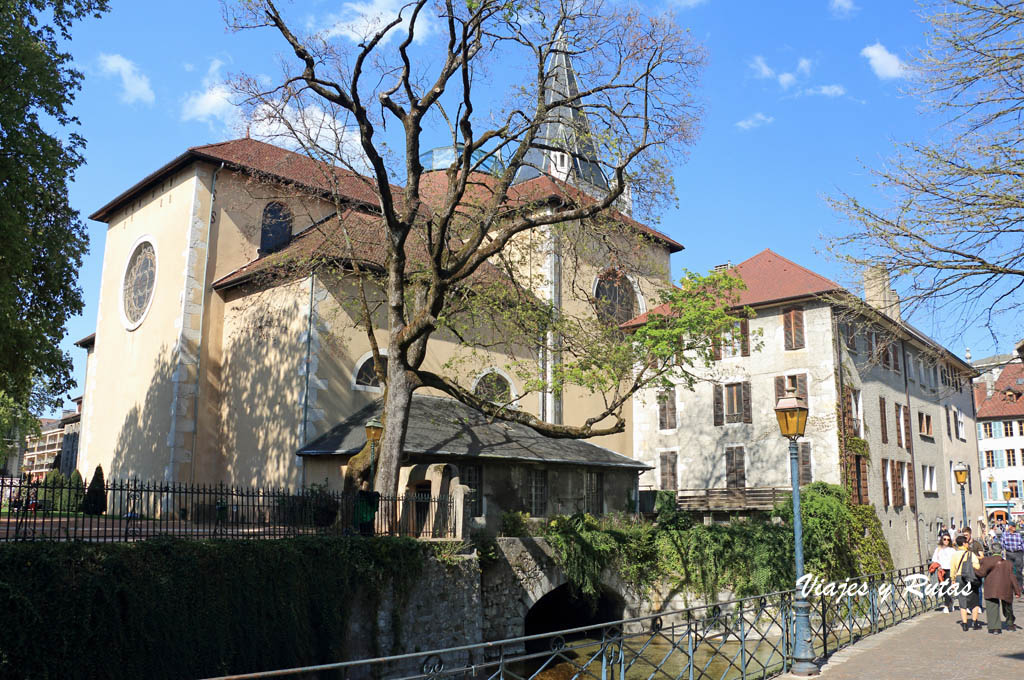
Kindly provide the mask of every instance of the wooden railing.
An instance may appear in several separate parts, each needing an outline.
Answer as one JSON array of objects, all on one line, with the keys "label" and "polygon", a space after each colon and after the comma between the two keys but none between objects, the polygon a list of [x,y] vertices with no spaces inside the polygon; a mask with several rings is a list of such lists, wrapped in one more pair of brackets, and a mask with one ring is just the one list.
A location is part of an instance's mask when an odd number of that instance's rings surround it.
[{"label": "wooden railing", "polygon": [[677,505],[680,510],[771,510],[776,503],[785,499],[791,490],[787,487],[762,487],[740,488],[683,489],[677,491]]}]

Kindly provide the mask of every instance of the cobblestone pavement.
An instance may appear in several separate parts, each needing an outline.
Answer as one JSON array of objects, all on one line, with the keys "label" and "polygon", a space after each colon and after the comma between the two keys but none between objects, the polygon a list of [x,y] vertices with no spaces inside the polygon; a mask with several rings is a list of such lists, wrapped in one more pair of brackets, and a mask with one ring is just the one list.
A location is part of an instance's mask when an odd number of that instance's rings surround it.
[{"label": "cobblestone pavement", "polygon": [[[986,680],[1019,678],[1024,677],[1024,630],[993,635],[987,634],[987,628],[963,632],[959,625],[959,613],[932,612],[860,641],[832,656],[820,675],[823,680],[927,680],[934,678],[957,680]],[[1024,601],[1015,600],[1015,613],[1018,624],[1024,624]],[[984,608],[980,620],[985,621]]]}]

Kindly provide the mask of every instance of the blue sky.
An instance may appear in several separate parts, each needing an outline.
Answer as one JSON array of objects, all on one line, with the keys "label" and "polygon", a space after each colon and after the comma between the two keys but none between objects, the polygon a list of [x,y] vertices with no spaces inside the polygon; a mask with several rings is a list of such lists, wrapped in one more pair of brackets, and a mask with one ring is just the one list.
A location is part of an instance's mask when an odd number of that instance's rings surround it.
[{"label": "blue sky", "polygon": [[[699,96],[705,108],[700,139],[674,173],[680,205],[664,214],[658,227],[687,247],[673,259],[675,269],[706,270],[725,261],[739,262],[767,247],[847,286],[852,274],[824,254],[822,236],[845,230],[843,220],[826,205],[822,197],[844,190],[860,197],[872,197],[871,179],[864,166],[877,167],[892,154],[894,140],[928,139],[939,122],[921,111],[918,101],[901,94],[908,82],[903,64],[924,44],[925,27],[912,1],[818,0],[778,3],[749,0],[683,0],[665,5],[709,52]],[[162,4],[113,0],[111,13],[78,26],[70,49],[86,77],[74,108],[87,142],[86,160],[71,189],[72,205],[86,215],[190,146],[240,136],[227,123],[233,116],[222,80],[231,72],[276,73],[281,39],[271,32],[228,33],[217,2],[179,0],[172,11]],[[92,245],[79,275],[86,302],[84,313],[70,322],[64,347],[73,354],[80,386],[84,373],[84,352],[71,344],[94,330],[106,225],[88,222]],[[944,327],[926,318],[914,318],[913,322],[960,354],[970,345],[975,358],[1011,349],[1013,329],[995,345],[987,332]],[[359,3],[320,0],[296,5],[313,20],[361,8],[397,6],[395,0],[369,0]]]}]

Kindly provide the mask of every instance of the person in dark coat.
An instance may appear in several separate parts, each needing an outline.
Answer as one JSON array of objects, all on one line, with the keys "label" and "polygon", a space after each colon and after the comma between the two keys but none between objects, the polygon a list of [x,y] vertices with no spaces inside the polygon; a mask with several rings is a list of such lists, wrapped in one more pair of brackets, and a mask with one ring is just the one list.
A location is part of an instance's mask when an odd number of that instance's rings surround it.
[{"label": "person in dark coat", "polygon": [[[1013,608],[1013,597],[1020,597],[1022,592],[1019,584],[1012,571],[1012,563],[998,556],[991,556],[980,559],[980,565],[975,571],[977,575],[984,578],[984,596],[986,603],[986,615],[989,634],[1000,634],[1002,630],[1013,631],[1017,629]],[[1000,607],[1005,623],[1000,627]]]}]

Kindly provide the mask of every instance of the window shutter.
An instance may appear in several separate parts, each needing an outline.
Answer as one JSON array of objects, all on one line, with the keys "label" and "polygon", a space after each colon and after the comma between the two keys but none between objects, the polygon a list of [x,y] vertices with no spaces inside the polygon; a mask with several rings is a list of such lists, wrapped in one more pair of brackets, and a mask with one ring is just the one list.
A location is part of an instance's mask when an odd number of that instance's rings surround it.
[{"label": "window shutter", "polygon": [[891,357],[891,345],[887,345],[882,347],[881,352],[881,362],[884,368],[888,369],[891,368],[890,355]]},{"label": "window shutter", "polygon": [[784,326],[784,350],[790,350],[794,349],[793,344],[793,310],[786,310],[783,312]]},{"label": "window shutter", "polygon": [[879,397],[880,413],[881,440],[883,444],[888,444],[888,438],[886,414],[886,405],[884,397]]},{"label": "window shutter", "polygon": [[722,359],[722,352],[721,339],[716,337],[713,341],[713,359],[717,361]]},{"label": "window shutter", "polygon": [[713,422],[715,426],[720,426],[724,424],[724,403],[723,386],[717,384],[713,386]]},{"label": "window shutter", "polygon": [[893,503],[893,507],[903,507],[902,475],[900,469],[902,464],[895,461],[890,461],[890,484],[892,489]]},{"label": "window shutter", "polygon": [[882,490],[884,508],[889,508],[889,501],[891,484],[890,467],[888,459],[882,457],[881,462],[882,481],[883,491]]},{"label": "window shutter", "polygon": [[903,431],[901,427],[901,409],[899,404],[894,404],[895,418],[894,425],[896,432],[896,444],[898,448],[904,448],[903,435]]},{"label": "window shutter", "polygon": [[868,465],[868,459],[863,456],[857,456],[859,464],[860,475],[859,478],[859,502],[862,504],[869,504],[868,481],[869,468]]},{"label": "window shutter", "polygon": [[894,344],[892,347],[892,366],[894,371],[898,373],[900,372],[900,357],[899,359],[900,352],[897,346]]},{"label": "window shutter", "polygon": [[798,446],[799,458],[799,485],[804,486],[812,482],[811,455],[811,446],[810,442],[800,442]]},{"label": "window shutter", "polygon": [[743,420],[744,423],[752,423],[751,383],[748,381],[742,383],[741,392],[742,390],[742,398]]},{"label": "window shutter", "polygon": [[744,319],[740,321],[741,341],[741,356],[745,357],[750,355],[749,330],[749,325],[748,320]]},{"label": "window shutter", "polygon": [[774,380],[775,387],[775,391],[776,403],[784,396],[786,391],[785,380],[785,376],[776,376]]},{"label": "window shutter", "polygon": [[797,377],[797,396],[803,398],[806,404],[808,398],[807,385],[807,374],[799,374]]},{"label": "window shutter", "polygon": [[744,450],[742,446],[726,447],[726,467],[727,476],[726,483],[728,488],[745,488]]},{"label": "window shutter", "polygon": [[916,486],[915,471],[913,465],[908,464],[907,466],[908,491],[909,499],[909,505],[912,510],[916,510]]},{"label": "window shutter", "polygon": [[903,409],[904,429],[904,445],[907,451],[912,451],[911,423],[911,419],[909,406]]},{"label": "window shutter", "polygon": [[793,310],[793,349],[800,349],[805,346],[804,335],[804,325],[803,310],[798,308]]}]

